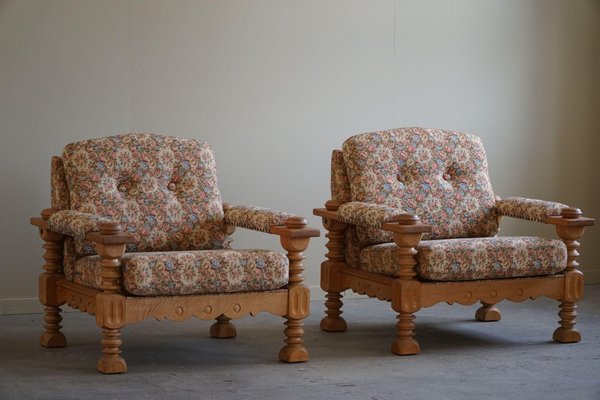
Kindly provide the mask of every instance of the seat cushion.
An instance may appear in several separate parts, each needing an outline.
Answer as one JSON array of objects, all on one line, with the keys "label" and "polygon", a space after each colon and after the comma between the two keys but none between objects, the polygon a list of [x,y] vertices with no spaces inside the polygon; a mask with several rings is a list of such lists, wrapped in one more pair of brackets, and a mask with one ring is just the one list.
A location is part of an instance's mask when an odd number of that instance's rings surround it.
[{"label": "seat cushion", "polygon": [[[436,281],[458,281],[548,275],[558,273],[566,267],[567,259],[566,246],[562,241],[535,237],[492,237],[484,238],[430,240],[422,241],[417,248],[417,273],[420,278]],[[393,276],[397,273],[397,246],[391,243],[368,246],[361,251],[360,262],[361,268],[370,272]]]},{"label": "seat cushion", "polygon": [[[285,255],[274,251],[260,250],[226,250],[132,253],[126,253],[121,260],[123,277],[122,288],[127,294],[145,296],[184,295],[274,290],[285,286],[288,282],[288,260]],[[72,277],[74,282],[96,288],[101,288],[101,258],[96,255],[79,258],[75,263]]]}]

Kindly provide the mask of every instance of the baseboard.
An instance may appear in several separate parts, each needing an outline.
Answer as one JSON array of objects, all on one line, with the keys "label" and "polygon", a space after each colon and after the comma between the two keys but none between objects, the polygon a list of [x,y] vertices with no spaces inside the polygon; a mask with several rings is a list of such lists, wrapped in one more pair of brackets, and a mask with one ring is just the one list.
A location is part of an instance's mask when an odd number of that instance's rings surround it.
[{"label": "baseboard", "polygon": [[16,298],[12,299],[0,299],[0,316],[4,315],[23,314],[28,314],[43,313],[43,306],[40,302],[38,298]]},{"label": "baseboard", "polygon": [[593,270],[585,270],[584,275],[584,279],[586,284],[600,284],[600,269],[595,269]]}]

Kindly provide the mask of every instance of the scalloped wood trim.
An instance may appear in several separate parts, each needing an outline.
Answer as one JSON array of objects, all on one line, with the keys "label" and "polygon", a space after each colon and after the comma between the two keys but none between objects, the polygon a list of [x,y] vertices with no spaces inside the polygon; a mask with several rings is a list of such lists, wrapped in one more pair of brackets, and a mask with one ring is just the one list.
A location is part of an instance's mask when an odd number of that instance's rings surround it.
[{"label": "scalloped wood trim", "polygon": [[[282,316],[287,314],[288,293],[287,289],[265,292],[253,292],[188,296],[150,297],[125,297],[124,323],[128,324],[152,317],[158,320],[168,319],[174,321],[182,321],[192,317],[208,320],[224,315],[230,318],[239,318],[249,314],[254,315],[260,312],[268,312],[275,315]],[[96,296],[102,293],[101,291],[77,284],[65,278],[57,281],[57,292],[58,300],[67,304],[73,308],[87,313],[94,316],[97,310],[96,303]]]},{"label": "scalloped wood trim", "polygon": [[150,317],[160,320],[166,319],[174,321],[182,321],[192,317],[200,319],[215,319],[221,315],[231,318],[239,318],[249,314],[254,315],[260,312],[268,312],[275,315],[283,316],[287,314],[288,292],[286,288],[278,291],[258,292],[189,296],[159,297],[126,297],[125,324],[137,322]]},{"label": "scalloped wood trim", "polygon": [[394,278],[382,275],[370,273],[359,269],[348,267],[343,267],[338,270],[343,277],[342,282],[343,290],[350,288],[356,293],[378,298],[380,300],[391,301],[392,295],[391,286]]},{"label": "scalloped wood trim", "polygon": [[559,301],[564,294],[565,281],[563,275],[554,275],[552,276],[475,281],[453,282],[423,283],[421,288],[422,292],[421,306],[425,308],[441,302],[449,304],[457,303],[464,305],[471,305],[482,300],[488,304],[495,304],[505,299],[514,302],[519,302],[529,299],[534,299],[540,296],[546,296]]},{"label": "scalloped wood trim", "polygon": [[73,308],[92,315],[96,315],[96,297],[101,291],[77,284],[64,278],[57,282],[57,296],[60,302],[64,302]]},{"label": "scalloped wood trim", "polygon": [[[421,287],[420,307],[424,308],[443,302],[450,304],[458,303],[464,305],[470,305],[480,301],[490,304],[495,304],[503,300],[518,302],[542,296],[546,296],[560,301],[565,294],[565,276],[561,274],[552,276],[489,280],[453,282],[418,282]],[[350,289],[357,293],[387,301],[392,301],[392,283],[394,278],[348,267],[343,267],[338,270],[341,277],[343,290]]]}]

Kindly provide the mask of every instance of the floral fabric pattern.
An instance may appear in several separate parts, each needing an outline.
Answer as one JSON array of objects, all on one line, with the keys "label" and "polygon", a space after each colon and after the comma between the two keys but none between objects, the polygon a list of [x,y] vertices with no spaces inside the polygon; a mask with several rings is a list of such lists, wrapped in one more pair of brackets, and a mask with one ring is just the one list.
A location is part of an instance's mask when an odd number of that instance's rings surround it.
[{"label": "floral fabric pattern", "polygon": [[271,210],[267,208],[243,206],[231,206],[225,210],[225,224],[250,229],[263,232],[269,232],[270,226],[285,225],[286,220],[295,215],[279,211]]},{"label": "floral fabric pattern", "polygon": [[[351,198],[350,188],[342,151],[340,150],[335,150],[332,152],[331,167],[331,198],[345,203],[350,202]],[[345,247],[344,252],[346,263],[353,267],[358,268],[360,251],[362,247],[358,238],[356,226],[352,225],[348,225],[345,231]]]},{"label": "floral fabric pattern", "polygon": [[[562,241],[535,237],[492,237],[486,238],[431,240],[422,241],[417,248],[417,273],[420,278],[436,281],[456,281],[548,275],[558,273],[566,267],[567,257],[566,247]],[[391,243],[370,246],[362,250],[360,257],[361,268],[370,272],[393,276],[400,270],[397,264],[397,246]]]},{"label": "floral fabric pattern", "polygon": [[79,254],[90,254],[94,249],[94,245],[85,239],[86,234],[89,232],[99,231],[98,224],[105,222],[112,222],[112,220],[98,215],[89,214],[73,210],[61,210],[50,215],[48,222],[49,228],[54,231],[75,238],[76,249]]},{"label": "floral fabric pattern", "polygon": [[561,203],[518,197],[509,197],[509,198],[498,200],[496,203],[497,210],[500,215],[541,222],[545,222],[547,216],[560,216],[563,208],[568,208],[569,206]]},{"label": "floral fabric pattern", "polygon": [[80,257],[77,252],[75,246],[75,241],[73,237],[68,237],[68,236],[64,238],[63,245],[63,255],[62,270],[65,276],[69,280],[73,280],[76,262]]},{"label": "floral fabric pattern", "polygon": [[350,202],[352,200],[349,183],[342,151],[338,150],[334,150],[332,153],[331,166],[331,194],[333,200],[338,200],[344,203]]},{"label": "floral fabric pattern", "polygon": [[406,213],[402,210],[382,205],[359,202],[350,202],[341,205],[337,212],[340,219],[345,222],[363,227],[379,228],[380,229],[384,223],[393,221],[394,217]]},{"label": "floral fabric pattern", "polygon": [[[189,295],[274,290],[287,285],[289,262],[286,256],[278,252],[263,250],[229,250],[186,251],[143,253],[127,253],[121,258],[122,287],[125,292],[132,295],[150,296]],[[73,279],[76,283],[100,289],[101,285],[101,258],[95,255],[81,258],[76,262]]]},{"label": "floral fabric pattern", "polygon": [[[142,251],[194,250],[227,248],[228,244],[220,195],[218,191],[214,157],[208,145],[202,141],[149,134],[128,134],[78,142],[66,146],[62,157],[72,210],[102,216],[120,223],[135,239],[126,249],[131,252]],[[83,254],[93,254],[78,236],[76,240],[78,250],[87,249]]]},{"label": "floral fabric pattern", "polygon": [[69,195],[68,189],[66,181],[66,177],[61,157],[54,156],[51,160],[51,208],[58,210],[65,210],[70,208]]},{"label": "floral fabric pattern", "polygon": [[[362,134],[351,137],[344,142],[342,150],[350,185],[352,201],[371,203],[404,210],[408,213],[419,216],[423,223],[432,225],[432,233],[423,236],[427,239],[439,239],[455,237],[486,237],[495,235],[499,227],[494,207],[495,199],[489,178],[485,151],[479,138],[464,133],[422,128],[402,128],[394,130]],[[368,244],[392,241],[392,235],[386,232],[369,230],[358,227],[358,234],[362,244]]]}]

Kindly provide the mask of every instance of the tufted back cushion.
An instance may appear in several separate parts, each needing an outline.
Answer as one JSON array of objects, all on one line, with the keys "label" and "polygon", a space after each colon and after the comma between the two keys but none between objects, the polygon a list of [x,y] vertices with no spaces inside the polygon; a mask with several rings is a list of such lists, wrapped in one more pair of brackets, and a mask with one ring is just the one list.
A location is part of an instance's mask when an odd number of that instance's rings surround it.
[{"label": "tufted back cushion", "polygon": [[135,237],[135,244],[128,246],[128,251],[146,251],[216,249],[227,246],[222,205],[217,183],[214,157],[208,145],[202,141],[149,134],[129,134],[82,141],[67,145],[64,150],[62,160],[69,193],[70,208],[78,211],[101,215],[120,222],[128,232]]},{"label": "tufted back cushion", "polygon": [[[393,130],[362,134],[351,137],[344,142],[342,151],[348,177],[352,201],[358,201],[385,205],[399,208],[409,213],[418,215],[422,221],[433,226],[432,232],[424,238],[430,239],[495,236],[499,227],[494,208],[495,198],[488,175],[487,161],[483,145],[478,137],[458,132],[419,128],[402,128]],[[358,228],[358,235],[363,245],[391,241],[393,236],[384,231],[368,228]]]}]

